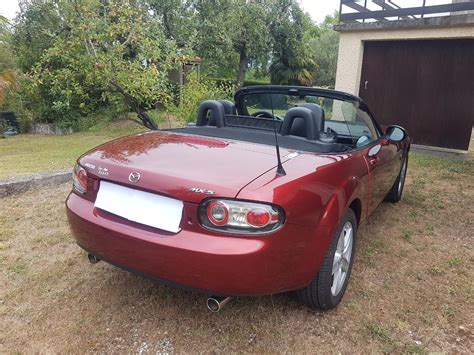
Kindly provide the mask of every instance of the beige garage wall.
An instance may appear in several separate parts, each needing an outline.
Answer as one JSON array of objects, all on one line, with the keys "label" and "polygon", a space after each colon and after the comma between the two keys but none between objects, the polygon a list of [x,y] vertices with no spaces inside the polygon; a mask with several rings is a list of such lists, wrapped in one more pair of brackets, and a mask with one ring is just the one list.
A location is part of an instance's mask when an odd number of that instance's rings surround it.
[{"label": "beige garage wall", "polygon": [[363,47],[364,41],[387,40],[404,40],[427,39],[443,39],[466,38],[474,38],[474,26],[471,24],[465,26],[442,28],[417,28],[398,30],[380,30],[360,31],[340,32],[340,39],[335,89],[358,95],[360,82],[363,54]]}]

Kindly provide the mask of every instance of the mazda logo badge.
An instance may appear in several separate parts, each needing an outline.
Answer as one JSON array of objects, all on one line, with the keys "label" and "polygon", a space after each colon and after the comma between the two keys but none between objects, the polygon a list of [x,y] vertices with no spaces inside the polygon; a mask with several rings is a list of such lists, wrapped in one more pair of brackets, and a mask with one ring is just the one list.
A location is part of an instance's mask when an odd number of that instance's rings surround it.
[{"label": "mazda logo badge", "polygon": [[129,177],[129,181],[135,183],[139,181],[141,176],[139,172],[134,172],[130,173]]}]

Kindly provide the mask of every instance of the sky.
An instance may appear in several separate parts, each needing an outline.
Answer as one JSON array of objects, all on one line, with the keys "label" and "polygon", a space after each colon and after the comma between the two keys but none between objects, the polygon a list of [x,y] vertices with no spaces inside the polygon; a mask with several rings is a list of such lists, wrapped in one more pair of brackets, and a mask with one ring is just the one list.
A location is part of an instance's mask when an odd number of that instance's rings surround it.
[{"label": "sky", "polygon": [[[339,10],[339,0],[299,0],[304,10],[309,13],[315,22],[319,23],[323,21],[326,15],[331,14],[336,10]],[[18,10],[18,0],[0,0],[0,14],[11,20],[15,17],[15,15]],[[394,0],[395,2],[403,7],[416,6],[421,6],[423,1],[421,0]],[[426,5],[433,5],[451,2],[448,0],[426,0]]]},{"label": "sky", "polygon": [[[312,17],[314,21],[318,22],[322,22],[325,16],[332,13],[339,8],[339,0],[300,0],[300,2],[305,11],[307,11]],[[15,13],[19,10],[18,5],[18,0],[0,0],[0,14],[6,17],[11,20],[15,17]]]}]

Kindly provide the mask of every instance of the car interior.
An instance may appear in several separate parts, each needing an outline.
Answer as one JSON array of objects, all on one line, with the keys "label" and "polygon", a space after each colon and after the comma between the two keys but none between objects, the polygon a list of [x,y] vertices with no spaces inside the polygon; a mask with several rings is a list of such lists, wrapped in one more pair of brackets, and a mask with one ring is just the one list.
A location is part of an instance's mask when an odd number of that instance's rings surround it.
[{"label": "car interior", "polygon": [[190,124],[184,128],[172,129],[172,131],[184,133],[237,140],[270,145],[275,145],[275,131],[278,137],[279,145],[285,148],[321,153],[342,152],[350,150],[370,142],[370,133],[361,125],[354,122],[347,122],[343,120],[325,120],[325,110],[318,104],[305,102],[296,105],[287,109],[283,118],[266,109],[259,110],[249,115],[247,107],[238,107],[232,102],[225,100],[208,100],[201,103],[198,112],[196,124]]}]

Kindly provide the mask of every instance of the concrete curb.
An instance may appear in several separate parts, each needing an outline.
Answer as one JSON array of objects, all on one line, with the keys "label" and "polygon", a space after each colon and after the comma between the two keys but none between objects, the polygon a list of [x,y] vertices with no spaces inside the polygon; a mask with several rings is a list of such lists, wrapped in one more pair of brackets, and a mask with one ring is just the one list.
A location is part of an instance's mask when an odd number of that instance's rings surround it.
[{"label": "concrete curb", "polygon": [[34,188],[50,185],[59,184],[70,181],[72,177],[72,172],[71,168],[66,170],[57,171],[53,172],[41,173],[31,176],[21,177],[4,180],[0,180],[0,198],[8,197],[7,196],[24,192]]}]

